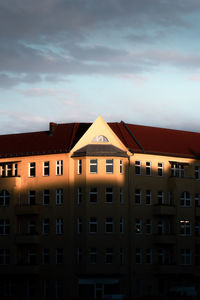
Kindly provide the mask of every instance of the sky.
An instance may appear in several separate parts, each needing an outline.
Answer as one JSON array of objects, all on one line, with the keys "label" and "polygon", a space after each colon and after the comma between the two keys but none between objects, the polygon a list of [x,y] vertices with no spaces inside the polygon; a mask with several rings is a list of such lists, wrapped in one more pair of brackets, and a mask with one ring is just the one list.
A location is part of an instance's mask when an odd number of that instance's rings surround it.
[{"label": "sky", "polygon": [[122,120],[127,123],[170,128],[200,132],[200,0],[194,0],[14,0],[0,0],[0,134],[47,130],[50,122],[66,123],[71,122],[93,122],[100,115],[107,121],[118,122]]}]

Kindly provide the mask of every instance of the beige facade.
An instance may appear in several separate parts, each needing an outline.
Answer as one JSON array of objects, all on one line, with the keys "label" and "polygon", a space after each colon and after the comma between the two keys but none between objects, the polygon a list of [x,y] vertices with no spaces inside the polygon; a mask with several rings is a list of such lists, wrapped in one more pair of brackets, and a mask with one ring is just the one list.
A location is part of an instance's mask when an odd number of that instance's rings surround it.
[{"label": "beige facade", "polygon": [[131,152],[100,116],[72,148],[69,153],[42,154],[0,158],[0,280],[0,299],[79,299],[111,299],[113,294],[131,299],[157,297],[161,299],[181,290],[197,290],[200,274],[200,160],[192,158]]}]

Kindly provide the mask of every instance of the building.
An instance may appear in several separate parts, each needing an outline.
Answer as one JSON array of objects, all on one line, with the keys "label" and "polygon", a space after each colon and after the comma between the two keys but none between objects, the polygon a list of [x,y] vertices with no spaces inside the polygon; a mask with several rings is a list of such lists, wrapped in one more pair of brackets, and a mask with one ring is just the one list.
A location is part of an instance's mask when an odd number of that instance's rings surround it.
[{"label": "building", "polygon": [[200,268],[200,133],[165,129],[121,123],[107,123],[99,116],[93,124],[85,123],[55,124],[50,122],[49,131],[6,135],[0,137],[0,299],[35,299],[40,300],[71,299],[112,299],[111,295],[125,296],[129,299],[151,298],[170,296],[173,292],[199,290]]}]

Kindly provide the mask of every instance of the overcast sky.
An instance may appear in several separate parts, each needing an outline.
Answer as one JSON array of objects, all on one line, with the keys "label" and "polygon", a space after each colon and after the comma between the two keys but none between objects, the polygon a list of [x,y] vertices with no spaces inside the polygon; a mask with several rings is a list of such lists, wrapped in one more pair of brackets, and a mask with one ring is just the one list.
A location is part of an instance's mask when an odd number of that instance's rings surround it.
[{"label": "overcast sky", "polygon": [[100,115],[107,121],[124,121],[130,123],[189,130],[200,131],[200,0],[194,0],[14,0],[0,0],[0,134],[9,133],[42,130],[46,130],[50,121],[62,123],[73,122],[92,122]]}]

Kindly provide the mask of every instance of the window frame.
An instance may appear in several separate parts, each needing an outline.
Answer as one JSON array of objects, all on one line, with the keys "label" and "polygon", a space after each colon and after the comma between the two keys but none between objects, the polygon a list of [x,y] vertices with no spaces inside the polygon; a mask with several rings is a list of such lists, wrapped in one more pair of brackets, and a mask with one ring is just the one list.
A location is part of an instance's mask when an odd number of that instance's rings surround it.
[{"label": "window frame", "polygon": [[36,163],[34,162],[29,162],[29,175],[28,173],[29,177],[36,177]]},{"label": "window frame", "polygon": [[63,198],[64,198],[63,195],[63,189],[62,188],[58,188],[57,190],[56,188],[56,206],[63,206],[64,205]]},{"label": "window frame", "polygon": [[114,172],[114,160],[112,159],[106,159],[106,174],[113,174]]},{"label": "window frame", "polygon": [[58,176],[62,176],[63,174],[63,160],[57,160],[56,163],[56,175]]},{"label": "window frame", "polygon": [[90,174],[97,174],[98,172],[98,160],[96,159],[90,159]]},{"label": "window frame", "polygon": [[44,161],[43,164],[43,176],[47,177],[50,176],[50,162],[48,161]]}]

